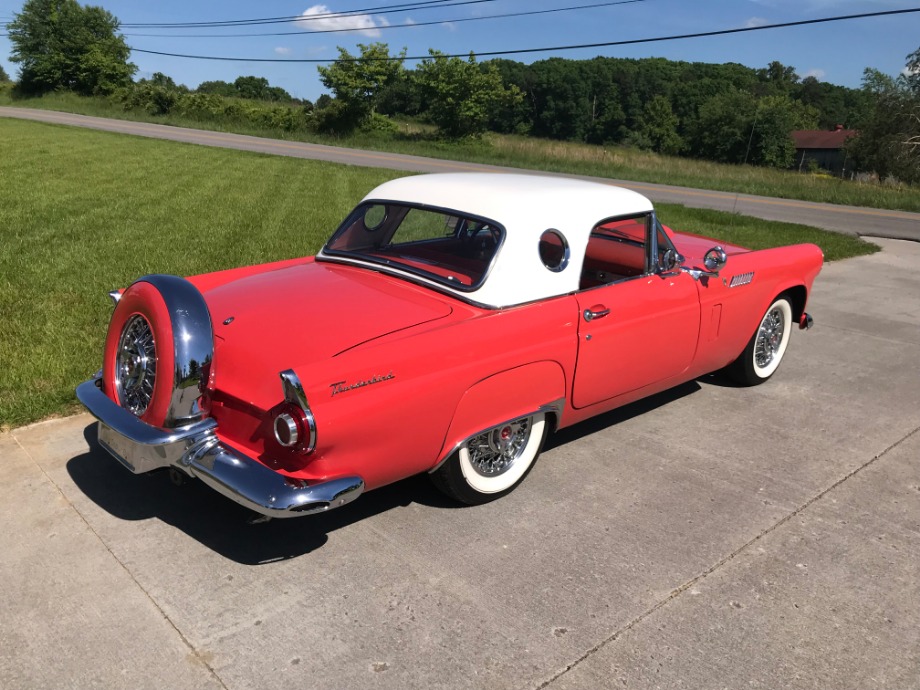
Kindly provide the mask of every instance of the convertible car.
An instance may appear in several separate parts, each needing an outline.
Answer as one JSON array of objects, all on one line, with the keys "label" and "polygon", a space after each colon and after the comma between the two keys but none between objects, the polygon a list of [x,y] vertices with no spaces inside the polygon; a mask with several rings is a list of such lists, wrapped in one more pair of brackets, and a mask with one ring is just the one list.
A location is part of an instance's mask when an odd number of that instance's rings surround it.
[{"label": "convertible car", "polygon": [[461,503],[478,504],[506,495],[527,476],[548,433],[719,369],[745,386],[762,383],[773,375],[785,354],[793,326],[811,326],[805,303],[824,259],[820,247],[808,244],[753,251],[663,227],[646,197],[616,186],[554,177],[475,173],[406,177],[377,186],[348,216],[317,255],[189,277],[149,275],[110,295],[115,303],[105,344],[102,370],[77,388],[78,397],[98,420],[98,443],[135,474],[163,468],[199,479],[223,495],[267,517],[295,517],[333,509],[355,500],[361,493],[419,473],[429,473],[437,486]]}]

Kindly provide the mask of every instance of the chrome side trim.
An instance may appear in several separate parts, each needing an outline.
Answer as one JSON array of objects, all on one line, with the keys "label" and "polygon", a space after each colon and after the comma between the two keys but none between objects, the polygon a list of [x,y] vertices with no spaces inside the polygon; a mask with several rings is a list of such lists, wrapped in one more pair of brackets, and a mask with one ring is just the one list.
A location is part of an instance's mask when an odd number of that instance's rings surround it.
[{"label": "chrome side trim", "polygon": [[175,467],[197,478],[222,495],[260,514],[276,518],[287,518],[321,512],[350,503],[361,495],[365,487],[363,478],[355,476],[343,477],[313,484],[281,475],[241,452],[223,443],[216,435],[217,424],[211,417],[183,428],[161,429],[150,426],[113,402],[96,386],[94,378],[77,387],[78,398],[99,421],[98,436],[100,445],[135,474],[163,467]]},{"label": "chrome side trim", "polygon": [[540,413],[544,414],[551,413],[554,415],[555,423],[551,431],[555,432],[560,426],[565,405],[565,398],[560,398],[556,400],[542,405],[534,411],[513,417],[513,418],[498,422],[487,427],[472,434],[455,444],[428,472],[430,474],[436,471],[469,439],[482,434],[498,426],[504,425],[525,417]]},{"label": "chrome side trim", "polygon": [[293,369],[283,370],[279,375],[281,379],[283,392],[285,401],[298,407],[302,410],[306,418],[309,432],[309,437],[304,445],[303,453],[308,453],[314,450],[317,442],[316,421],[306,397],[303,386]]},{"label": "chrome side trim", "polygon": [[173,390],[164,425],[171,428],[184,426],[201,420],[205,416],[198,403],[201,392],[199,385],[203,377],[206,381],[213,356],[213,329],[210,315],[206,302],[198,289],[187,280],[178,276],[160,274],[144,276],[135,282],[146,282],[154,286],[162,296],[171,318],[175,355],[175,368],[173,382]]}]

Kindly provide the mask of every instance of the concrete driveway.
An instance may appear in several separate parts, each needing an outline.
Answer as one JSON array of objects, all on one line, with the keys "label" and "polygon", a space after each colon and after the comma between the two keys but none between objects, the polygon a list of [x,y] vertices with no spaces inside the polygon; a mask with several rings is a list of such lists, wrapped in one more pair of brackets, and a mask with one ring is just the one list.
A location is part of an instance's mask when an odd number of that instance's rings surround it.
[{"label": "concrete driveway", "polygon": [[364,496],[351,507],[318,517],[250,526],[246,512],[195,483],[174,488],[166,475],[132,476],[97,447],[87,415],[41,423],[0,436],[0,688],[552,688],[920,688],[920,300],[920,244],[885,240],[882,253],[827,266],[818,280],[809,309],[817,321],[812,332],[795,332],[786,360],[773,380],[755,389],[733,388],[716,379],[700,380],[558,434],[526,482],[512,496],[480,508],[455,508],[418,477]]}]

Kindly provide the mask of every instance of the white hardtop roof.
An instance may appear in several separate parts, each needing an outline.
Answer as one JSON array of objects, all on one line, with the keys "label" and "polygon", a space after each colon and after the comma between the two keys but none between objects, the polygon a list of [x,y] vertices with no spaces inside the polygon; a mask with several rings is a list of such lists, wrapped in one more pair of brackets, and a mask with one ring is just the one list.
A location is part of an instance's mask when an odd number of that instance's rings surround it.
[{"label": "white hardtop roof", "polygon": [[651,201],[636,192],[608,184],[564,177],[506,173],[448,173],[404,177],[382,184],[369,193],[364,200],[390,200],[429,205],[484,217],[504,225],[509,232],[532,232],[538,237],[545,229],[562,225],[587,225],[586,233],[602,218],[652,211]]},{"label": "white hardtop roof", "polygon": [[[510,306],[578,291],[584,256],[591,230],[600,222],[610,218],[651,212],[653,208],[650,200],[635,192],[608,184],[570,178],[520,174],[490,173],[447,173],[404,177],[384,183],[370,192],[364,200],[392,201],[431,206],[489,219],[503,226],[507,233],[483,286],[474,291],[447,290],[462,298],[492,307]],[[570,249],[570,259],[564,271],[552,272],[543,265],[538,252],[539,237],[548,229],[555,229],[565,237]]]}]

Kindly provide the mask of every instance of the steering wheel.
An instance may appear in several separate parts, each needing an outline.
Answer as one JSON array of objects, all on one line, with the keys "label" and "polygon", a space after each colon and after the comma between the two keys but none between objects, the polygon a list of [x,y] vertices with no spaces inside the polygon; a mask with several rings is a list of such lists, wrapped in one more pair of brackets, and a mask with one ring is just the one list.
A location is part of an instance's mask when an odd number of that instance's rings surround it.
[{"label": "steering wheel", "polygon": [[482,236],[483,232],[488,232],[494,247],[497,244],[501,236],[500,230],[485,222],[479,223],[474,222],[469,224],[466,233],[466,242],[472,246],[478,238]]}]

